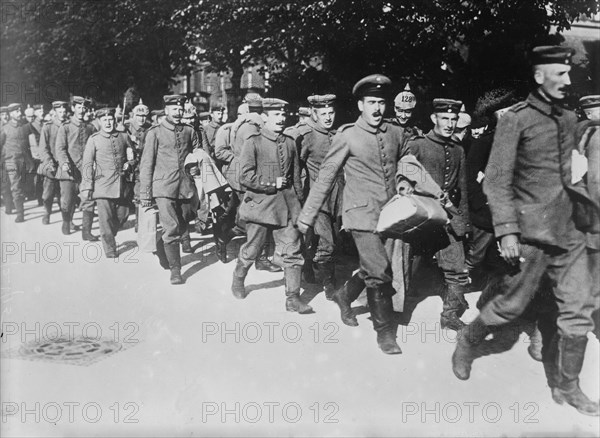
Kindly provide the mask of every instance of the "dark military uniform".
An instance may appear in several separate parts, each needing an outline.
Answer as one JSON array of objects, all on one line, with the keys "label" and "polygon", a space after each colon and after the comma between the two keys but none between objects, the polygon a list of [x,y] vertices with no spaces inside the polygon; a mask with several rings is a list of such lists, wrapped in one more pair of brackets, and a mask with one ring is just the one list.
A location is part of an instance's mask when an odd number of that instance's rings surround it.
[{"label": "dark military uniform", "polygon": [[31,153],[29,142],[29,134],[31,133],[29,125],[10,119],[2,128],[0,136],[0,150],[1,160],[3,164],[3,193],[5,200],[8,204],[14,203],[17,211],[19,221],[23,221],[24,209],[23,204],[25,199],[24,186],[26,173],[33,168],[33,160]]},{"label": "dark military uniform", "polygon": [[97,203],[100,232],[105,254],[109,258],[117,257],[117,249],[115,237],[119,229],[127,220],[131,200],[133,196],[133,181],[127,181],[128,177],[127,170],[123,168],[126,163],[132,170],[135,164],[134,160],[127,160],[127,148],[131,150],[134,146],[126,134],[115,131],[111,134],[101,131],[94,134],[88,139],[83,158],[83,166],[86,170],[82,176],[82,181],[80,187],[81,192],[87,191],[89,199],[94,199]]},{"label": "dark military uniform", "polygon": [[447,289],[443,296],[443,309],[441,317],[444,325],[449,321],[461,316],[469,306],[464,298],[464,286],[468,285],[469,277],[465,261],[464,242],[464,235],[471,230],[468,205],[465,158],[462,147],[449,138],[445,138],[437,134],[433,130],[423,137],[416,137],[408,143],[408,148],[431,175],[435,181],[450,198],[457,210],[458,214],[452,215],[448,231],[441,230],[432,234],[423,242],[414,243],[412,247],[415,253],[428,255],[435,252],[438,265],[443,272]]},{"label": "dark military uniform", "polygon": [[42,205],[43,189],[44,178],[39,175],[35,171],[41,162],[39,152],[40,138],[43,125],[43,119],[36,117],[29,125],[30,134],[33,134],[35,141],[35,147],[31,149],[31,154],[34,161],[34,168],[33,173],[29,173],[27,177],[29,189],[28,188],[29,193],[28,198],[38,200],[38,205]]},{"label": "dark military uniform", "polygon": [[[79,187],[83,171],[83,152],[88,139],[96,130],[90,123],[78,120],[74,115],[71,120],[60,126],[56,135],[55,156],[58,162],[58,167],[55,178],[60,181],[61,199],[61,212],[63,216],[63,232],[68,235],[78,199]],[[83,212],[85,225],[81,232],[85,233],[87,228],[91,229],[91,221],[93,217],[94,202],[83,199],[80,205]],[[65,164],[69,167],[68,171],[64,170]]]},{"label": "dark military uniform", "polygon": [[147,132],[140,164],[140,198],[143,202],[155,199],[159,212],[159,218],[163,228],[162,239],[157,243],[162,249],[163,245],[172,275],[171,280],[172,284],[177,276],[182,283],[180,276],[181,263],[180,254],[180,242],[188,237],[187,223],[195,217],[197,205],[197,192],[192,177],[185,172],[185,157],[201,144],[195,131],[192,127],[181,124],[174,124],[166,117],[161,123],[150,128]]},{"label": "dark military uniform", "polygon": [[[142,154],[145,139],[147,132],[150,128],[152,124],[146,123],[140,126],[131,122],[130,122],[127,127],[128,134],[130,139],[133,143],[134,147],[135,155],[134,159],[139,160]],[[136,166],[134,173],[135,177],[134,194],[134,199],[139,200],[140,185],[139,174],[139,166]]]},{"label": "dark military uniform", "polygon": [[42,127],[38,149],[40,158],[40,164],[38,167],[38,174],[44,176],[43,191],[42,197],[47,218],[44,222],[48,222],[52,209],[52,202],[56,196],[60,201],[60,186],[59,182],[56,178],[58,163],[56,158],[55,145],[58,131],[63,122],[55,118]]},{"label": "dark military uniform", "polygon": [[211,157],[211,158],[215,159],[215,144],[216,136],[217,132],[221,126],[221,124],[211,120],[208,125],[204,128],[208,142],[208,145],[205,150]]}]

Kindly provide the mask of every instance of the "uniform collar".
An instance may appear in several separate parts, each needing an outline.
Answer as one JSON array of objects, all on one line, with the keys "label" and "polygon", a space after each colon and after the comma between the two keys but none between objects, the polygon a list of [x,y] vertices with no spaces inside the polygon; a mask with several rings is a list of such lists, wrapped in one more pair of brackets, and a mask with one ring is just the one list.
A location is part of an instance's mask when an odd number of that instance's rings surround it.
[{"label": "uniform collar", "polygon": [[9,119],[9,121],[5,124],[10,125],[13,127],[17,127],[21,125],[18,121],[16,121],[13,119]]},{"label": "uniform collar", "polygon": [[100,130],[99,133],[99,134],[105,138],[116,137],[119,135],[119,132],[115,130],[111,133],[110,134],[105,132],[104,130]]},{"label": "uniform collar", "polygon": [[362,116],[359,116],[358,121],[357,119],[356,125],[362,129],[370,133],[375,134],[379,131],[386,132],[387,130],[387,125],[385,121],[381,121],[383,122],[377,127],[374,127],[368,124]]},{"label": "uniform collar", "polygon": [[451,140],[451,136],[450,138],[446,138],[439,135],[432,129],[425,136],[436,143],[443,145],[453,145],[458,144]]},{"label": "uniform collar", "polygon": [[278,140],[276,139],[282,134],[278,134],[272,131],[267,129],[268,128],[263,127],[261,130],[262,135],[268,139],[274,141]]},{"label": "uniform collar", "polygon": [[74,116],[72,116],[70,120],[70,122],[74,124],[74,125],[78,127],[83,124],[85,124],[85,121],[81,121]]},{"label": "uniform collar", "polygon": [[540,111],[545,114],[549,116],[556,114],[560,115],[564,109],[560,103],[551,101],[541,94],[540,90],[535,90],[529,94],[527,98],[527,102]]},{"label": "uniform collar", "polygon": [[52,119],[52,123],[56,125],[57,126],[61,126],[65,123],[64,122],[59,120],[59,119],[55,117]]},{"label": "uniform collar", "polygon": [[312,118],[308,120],[307,125],[309,126],[316,131],[323,134],[328,134],[333,132],[333,129],[329,130],[325,129],[320,126],[312,119]]},{"label": "uniform collar", "polygon": [[160,124],[171,131],[173,131],[174,130],[176,125],[172,124],[166,117],[160,122]]}]

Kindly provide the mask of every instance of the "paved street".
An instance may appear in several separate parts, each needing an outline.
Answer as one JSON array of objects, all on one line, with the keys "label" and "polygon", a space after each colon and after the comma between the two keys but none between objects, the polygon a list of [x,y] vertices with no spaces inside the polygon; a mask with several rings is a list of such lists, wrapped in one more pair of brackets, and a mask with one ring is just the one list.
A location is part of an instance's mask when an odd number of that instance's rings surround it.
[{"label": "paved street", "polygon": [[[252,291],[246,300],[236,300],[229,291],[234,263],[221,264],[212,251],[212,237],[191,233],[196,253],[182,257],[185,286],[170,286],[168,272],[161,269],[155,256],[138,251],[132,226],[117,235],[121,256],[116,260],[104,260],[100,243],[83,243],[79,233],[64,237],[60,230],[60,213],[55,209],[48,227],[41,224],[42,208],[26,203],[26,223],[14,224],[14,217],[1,213],[2,261],[2,339],[1,344],[2,436],[578,436],[600,436],[599,418],[580,415],[571,407],[554,404],[541,365],[527,355],[527,335],[521,334],[513,349],[476,360],[470,381],[460,381],[453,375],[450,362],[456,335],[439,329],[440,297],[422,296],[408,324],[399,328],[398,341],[404,354],[388,357],[379,351],[368,313],[359,316],[360,327],[352,328],[342,325],[337,308],[320,293],[310,302],[316,313],[305,316],[284,311],[283,275],[251,270],[246,283]],[[599,351],[597,339],[591,335],[580,385],[592,399],[599,399]],[[475,318],[478,293],[470,293],[465,321]],[[347,277],[353,267],[347,266],[339,274]],[[78,211],[74,222],[82,222]]]}]

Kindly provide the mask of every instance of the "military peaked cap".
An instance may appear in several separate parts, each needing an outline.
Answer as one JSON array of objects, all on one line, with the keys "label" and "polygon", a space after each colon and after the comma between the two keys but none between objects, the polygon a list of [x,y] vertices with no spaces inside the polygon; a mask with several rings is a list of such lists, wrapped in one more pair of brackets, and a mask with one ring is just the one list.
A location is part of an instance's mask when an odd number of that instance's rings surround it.
[{"label": "military peaked cap", "polygon": [[434,113],[454,113],[458,114],[460,111],[463,102],[457,100],[441,98],[437,98],[433,100],[433,105]]},{"label": "military peaked cap", "polygon": [[583,96],[579,101],[581,108],[586,109],[598,107],[600,106],[600,95],[590,95],[586,96]]},{"label": "military peaked cap", "polygon": [[284,100],[276,98],[265,98],[262,102],[262,106],[264,111],[273,110],[284,110],[285,108],[288,104],[288,102]]},{"label": "military peaked cap", "polygon": [[323,108],[332,107],[336,99],[336,95],[332,94],[326,94],[324,95],[312,95],[308,97],[308,101],[310,105],[314,108]]},{"label": "military peaked cap", "polygon": [[177,105],[181,106],[185,105],[186,97],[182,95],[164,95],[163,99],[165,106],[172,105]]},{"label": "military peaked cap", "polygon": [[374,74],[365,77],[357,82],[353,87],[352,92],[355,97],[361,98],[365,96],[369,96],[385,98],[388,95],[389,89],[392,83],[388,77],[380,74]]},{"label": "military peaked cap", "polygon": [[572,48],[568,47],[554,46],[538,46],[533,49],[531,55],[531,61],[532,65],[555,64],[560,64],[571,65],[571,58],[575,52]]}]

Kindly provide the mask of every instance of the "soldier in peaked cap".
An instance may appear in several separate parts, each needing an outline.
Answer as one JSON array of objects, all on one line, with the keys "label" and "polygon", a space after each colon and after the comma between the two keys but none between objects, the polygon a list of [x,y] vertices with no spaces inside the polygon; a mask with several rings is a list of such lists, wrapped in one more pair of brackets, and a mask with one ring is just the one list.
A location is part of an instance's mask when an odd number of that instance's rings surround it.
[{"label": "soldier in peaked cap", "polygon": [[299,117],[298,122],[296,125],[296,127],[300,125],[305,124],[307,123],[311,116],[311,112],[310,108],[306,107],[299,107],[298,110],[298,115]]},{"label": "soldier in peaked cap", "polygon": [[584,234],[577,229],[573,213],[580,203],[590,198],[583,181],[577,181],[573,156],[576,115],[561,105],[570,81],[572,49],[558,46],[535,47],[532,52],[533,74],[537,87],[524,101],[512,106],[498,122],[483,187],[490,207],[495,234],[500,243],[500,252],[507,264],[500,283],[502,293],[495,296],[482,308],[478,317],[461,333],[452,360],[454,375],[463,380],[469,379],[475,349],[491,329],[515,320],[523,313],[539,288],[542,278],[550,278],[558,312],[556,319],[547,315],[539,315],[540,323],[547,322],[542,359],[553,398],[559,404],[566,402],[583,414],[596,416],[600,414],[598,403],[590,400],[580,389],[578,377],[583,363],[587,342],[587,333],[593,329],[592,313],[595,307]]},{"label": "soldier in peaked cap", "polygon": [[100,121],[101,130],[88,138],[83,158],[83,168],[87,170],[82,176],[82,181],[80,186],[82,198],[96,201],[98,210],[99,228],[106,258],[114,258],[118,256],[115,237],[120,227],[127,221],[130,205],[133,195],[133,180],[128,176],[132,174],[135,163],[134,159],[129,160],[127,156],[134,157],[132,152],[134,145],[127,134],[116,131],[115,112],[114,108],[104,108],[98,110],[95,115]]},{"label": "soldier in peaked cap", "polygon": [[411,193],[414,184],[420,192],[441,196],[441,190],[405,146],[403,130],[383,120],[391,81],[385,76],[377,74],[365,77],[355,84],[352,92],[358,100],[360,115],[355,123],[341,126],[333,140],[331,148],[323,160],[316,181],[313,185],[298,221],[298,228],[305,234],[314,223],[330,193],[342,168],[346,178],[343,194],[343,226],[351,232],[359,252],[360,272],[334,294],[333,300],[340,306],[343,323],[353,326],[359,325],[350,306],[366,285],[368,302],[379,347],[385,354],[398,354],[402,352],[396,341],[397,326],[393,319],[392,297],[395,291],[392,285],[392,239],[384,239],[375,233],[379,214],[384,205],[397,193]]},{"label": "soldier in peaked cap", "polygon": [[89,200],[80,200],[78,196],[83,168],[83,152],[88,139],[95,131],[93,125],[83,120],[88,110],[88,101],[82,97],[74,96],[71,100],[71,107],[73,114],[70,120],[59,127],[56,137],[55,151],[58,164],[56,179],[60,180],[61,200],[61,212],[63,219],[62,231],[66,236],[71,232],[73,216],[78,202],[81,202],[80,207],[83,213],[82,222],[82,239],[88,241],[96,241],[100,238],[91,234],[94,212],[94,202]]},{"label": "soldier in peaked cap", "polygon": [[[335,291],[335,264],[333,256],[335,249],[335,235],[336,219],[341,213],[341,196],[343,189],[343,174],[341,170],[337,175],[329,196],[317,215],[314,227],[314,236],[306,235],[307,257],[305,264],[305,271],[309,276],[314,264],[317,274],[316,279],[323,285],[327,300],[331,300]],[[308,97],[312,115],[304,124],[300,125],[293,131],[300,157],[301,165],[307,170],[309,178],[304,187],[304,193],[308,195],[308,188],[317,181],[320,166],[330,149],[336,131],[333,127],[336,113],[334,107],[336,96],[332,94],[325,95],[313,95]]]},{"label": "soldier in peaked cap", "polygon": [[443,310],[441,316],[441,327],[459,331],[465,324],[459,319],[468,307],[464,294],[469,281],[468,272],[465,262],[464,240],[471,229],[469,216],[466,183],[465,153],[462,147],[452,140],[459,117],[462,102],[450,99],[434,99],[431,119],[434,125],[431,131],[424,136],[413,137],[408,144],[409,149],[428,171],[436,182],[448,196],[455,208],[448,230],[442,229],[432,235],[431,239],[415,242],[411,247],[414,253],[428,258],[435,253],[438,266],[443,271],[446,288],[443,298]]},{"label": "soldier in peaked cap", "polygon": [[264,247],[268,232],[272,231],[276,246],[276,254],[280,256],[279,262],[284,268],[286,303],[286,310],[301,313],[310,313],[313,309],[300,299],[301,268],[303,264],[300,235],[294,224],[301,209],[302,193],[300,178],[300,166],[295,143],[292,138],[284,134],[287,102],[280,99],[264,99],[262,116],[265,124],[260,132],[248,137],[243,146],[240,161],[241,170],[240,181],[245,190],[239,212],[240,220],[246,220],[247,242],[241,247],[233,277],[232,291],[235,297],[242,299],[247,296],[244,281],[249,269]]},{"label": "soldier in peaked cap", "polygon": [[14,103],[7,106],[7,111],[9,119],[0,132],[0,153],[2,158],[4,178],[3,179],[3,193],[6,204],[7,212],[13,203],[16,208],[17,216],[15,220],[16,223],[24,222],[24,189],[25,175],[33,170],[33,159],[31,155],[29,140],[30,129],[28,125],[22,121],[21,104]]},{"label": "soldier in peaked cap", "polygon": [[36,104],[32,107],[28,107],[25,111],[25,115],[28,122],[28,128],[30,132],[29,137],[29,142],[31,150],[31,154],[34,161],[34,168],[33,173],[28,173],[26,179],[26,191],[28,199],[36,199],[38,202],[38,206],[43,205],[42,194],[43,196],[43,177],[39,176],[36,171],[40,164],[39,148],[40,138],[43,122],[43,105],[39,104]]},{"label": "soldier in peaked cap", "polygon": [[9,116],[8,118],[8,113],[7,106],[1,106],[0,109],[0,129],[6,123],[8,122]]},{"label": "soldier in peaked cap", "polygon": [[56,174],[58,167],[58,162],[55,147],[56,139],[59,128],[67,121],[68,102],[62,101],[55,101],[51,103],[54,114],[53,120],[44,124],[40,136],[39,151],[40,163],[37,174],[44,177],[42,198],[45,212],[41,222],[45,225],[49,224],[53,201],[56,196],[60,205],[60,186],[59,182],[56,178]]},{"label": "soldier in peaked cap", "polygon": [[[185,157],[196,148],[200,147],[200,141],[197,134],[192,127],[181,123],[184,109],[185,97],[180,95],[168,95],[163,97],[166,117],[158,124],[149,129],[146,135],[140,166],[140,193],[141,207],[149,207],[155,201],[159,211],[159,218],[164,230],[163,234],[157,245],[157,253],[162,266],[171,270],[170,284],[183,284],[184,280],[181,276],[181,265],[180,242],[189,239],[188,222],[194,218],[197,205],[197,192],[192,177],[186,173],[184,165]],[[166,261],[161,255],[166,254]]]},{"label": "soldier in peaked cap", "polygon": [[225,109],[223,105],[219,104],[213,104],[210,109],[210,113],[211,121],[205,128],[206,135],[209,143],[209,148],[204,150],[214,159],[215,155],[214,148],[215,150],[215,140],[218,129],[222,126],[223,122],[224,111]]}]

